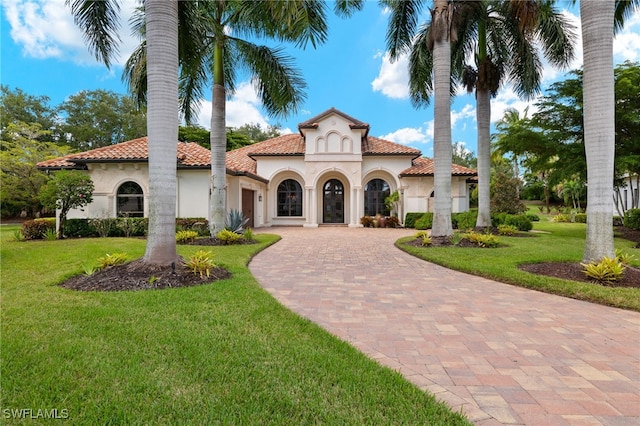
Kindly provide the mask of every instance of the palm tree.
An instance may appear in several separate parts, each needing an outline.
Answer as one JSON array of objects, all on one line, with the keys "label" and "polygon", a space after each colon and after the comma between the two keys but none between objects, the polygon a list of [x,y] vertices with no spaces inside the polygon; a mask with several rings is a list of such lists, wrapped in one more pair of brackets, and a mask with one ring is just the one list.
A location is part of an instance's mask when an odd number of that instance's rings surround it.
[{"label": "palm tree", "polygon": [[432,92],[434,97],[434,160],[435,164],[434,179],[434,188],[435,204],[432,237],[444,239],[451,236],[453,232],[451,218],[451,172],[452,154],[450,100],[451,39],[454,14],[453,4],[447,0],[434,0],[430,24],[422,27],[415,38],[419,17],[423,4],[422,0],[410,0],[402,1],[386,0],[381,3],[390,10],[390,21],[386,39],[391,59],[394,60],[411,49],[412,64],[422,64],[410,67],[411,82],[410,89],[412,101],[415,106],[429,105]]},{"label": "palm tree", "polygon": [[[458,40],[453,46],[453,78],[462,83],[470,93],[475,90],[477,106],[478,160],[478,212],[477,227],[491,227],[490,204],[490,154],[491,150],[490,135],[491,109],[490,98],[496,95],[501,85],[506,81],[510,81],[519,97],[529,99],[540,92],[542,66],[540,56],[535,46],[540,46],[543,56],[554,66],[565,68],[573,58],[573,34],[571,24],[554,8],[552,0],[509,0],[503,1],[484,0],[480,1],[463,1],[460,10],[458,24]],[[468,63],[469,58],[474,58],[473,66]]]},{"label": "palm tree", "polygon": [[582,261],[586,263],[600,260],[604,257],[613,258],[615,254],[613,239],[613,210],[612,199],[614,175],[615,137],[615,102],[613,56],[613,34],[623,27],[624,20],[632,11],[640,6],[640,0],[580,0],[580,11],[582,24],[583,50],[584,141],[587,164],[587,228],[585,249]]},{"label": "palm tree", "polygon": [[[178,98],[177,94],[178,82],[178,1],[145,0],[147,19],[148,99],[147,123],[149,134],[149,234],[143,262],[150,264],[166,265],[178,260],[175,237],[176,173],[176,159],[178,123]],[[97,58],[102,61],[109,67],[113,54],[117,52],[117,43],[119,39],[117,35],[119,6],[116,0],[67,0],[76,23],[84,31],[85,40]]]},{"label": "palm tree", "polygon": [[[254,43],[248,39],[272,39],[291,42],[303,47],[309,42],[314,46],[326,39],[327,32],[325,4],[319,1],[258,2],[251,0],[243,0],[235,2],[199,2],[198,13],[189,20],[180,20],[180,29],[187,29],[188,37],[180,36],[180,82],[181,108],[187,123],[191,123],[197,112],[196,106],[210,77],[212,81],[211,154],[211,192],[209,222],[212,235],[223,228],[226,214],[226,169],[225,165],[226,137],[225,113],[226,97],[235,91],[236,70],[241,67],[249,71],[263,106],[271,116],[284,116],[296,111],[304,100],[304,90],[306,86],[298,70],[292,67],[293,58],[284,54],[282,48],[272,48]],[[137,95],[139,100],[144,101],[145,74],[144,41],[127,63],[125,74],[132,92]],[[347,16],[363,7],[363,1],[339,0],[335,5],[336,14]],[[138,17],[138,26],[144,36],[144,21]]]}]

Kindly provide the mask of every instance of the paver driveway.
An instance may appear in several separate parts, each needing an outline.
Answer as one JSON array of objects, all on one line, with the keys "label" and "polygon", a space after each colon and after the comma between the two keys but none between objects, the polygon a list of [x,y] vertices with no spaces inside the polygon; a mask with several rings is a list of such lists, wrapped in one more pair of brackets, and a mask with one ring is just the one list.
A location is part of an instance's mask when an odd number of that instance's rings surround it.
[{"label": "paver driveway", "polygon": [[528,290],[457,272],[420,260],[393,247],[394,240],[416,231],[411,230],[332,227],[314,228],[274,228],[261,231],[282,235],[282,240],[257,255],[248,266],[260,284],[286,306],[353,345],[382,364],[398,371],[421,388],[430,391],[455,410],[462,410],[475,424],[578,425],[640,425],[640,314]]}]

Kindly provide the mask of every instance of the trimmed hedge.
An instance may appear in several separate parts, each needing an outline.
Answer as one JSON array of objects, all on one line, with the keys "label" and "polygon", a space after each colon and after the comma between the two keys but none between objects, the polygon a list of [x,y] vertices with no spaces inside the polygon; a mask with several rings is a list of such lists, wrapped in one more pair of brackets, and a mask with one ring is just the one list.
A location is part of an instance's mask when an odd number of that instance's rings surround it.
[{"label": "trimmed hedge", "polygon": [[415,221],[415,229],[420,230],[432,229],[433,219],[433,213],[429,212],[425,213],[423,213],[421,217],[419,219]]},{"label": "trimmed hedge", "polygon": [[477,221],[477,210],[471,210],[466,212],[452,213],[452,227],[455,229],[463,229],[461,230],[471,229],[475,228]]},{"label": "trimmed hedge", "polygon": [[625,212],[623,223],[625,227],[635,230],[640,230],[640,209],[630,209]]},{"label": "trimmed hedge", "polygon": [[405,228],[414,228],[415,226],[415,222],[425,213],[421,212],[407,212],[405,216],[404,224]]},{"label": "trimmed hedge", "polygon": [[21,232],[25,240],[29,240],[44,239],[44,235],[48,230],[56,231],[56,218],[38,218],[40,219],[29,220],[22,223]]},{"label": "trimmed hedge", "polygon": [[[148,231],[148,218],[130,217],[122,217],[120,218],[69,219],[64,223],[63,233],[66,237],[75,238],[83,238],[98,237],[102,234],[109,237],[134,237],[145,236]],[[208,226],[208,221],[203,218],[176,218],[176,230],[192,230],[198,232],[199,235],[209,235]],[[52,226],[55,230],[55,219],[52,219],[54,224]]]}]

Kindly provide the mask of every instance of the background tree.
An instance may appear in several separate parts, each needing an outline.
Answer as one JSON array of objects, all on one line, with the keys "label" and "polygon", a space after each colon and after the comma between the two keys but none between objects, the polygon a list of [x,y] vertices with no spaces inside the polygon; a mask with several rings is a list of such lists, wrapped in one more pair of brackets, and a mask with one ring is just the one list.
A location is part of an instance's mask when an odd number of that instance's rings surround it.
[{"label": "background tree", "polygon": [[246,136],[250,143],[255,143],[259,142],[280,136],[281,132],[281,128],[280,125],[270,125],[264,128],[258,123],[248,123],[236,128],[232,128],[235,133],[238,133]]},{"label": "background tree", "polygon": [[35,96],[27,94],[18,88],[11,90],[7,85],[0,85],[0,133],[4,134],[5,129],[11,124],[24,123],[29,124],[37,124],[43,132],[38,135],[38,140],[47,141],[55,141],[59,132],[57,128],[58,123],[57,114],[57,108],[50,106],[50,98],[46,96]]},{"label": "background tree", "polygon": [[69,151],[68,147],[60,146],[52,142],[44,142],[49,136],[51,131],[42,129],[40,123],[31,123],[13,122],[3,129],[0,153],[0,198],[2,202],[2,217],[16,217],[24,212],[26,216],[35,217],[43,208],[39,198],[39,193],[48,180],[47,174],[35,168],[38,162],[66,155]]},{"label": "background tree", "polygon": [[455,164],[470,168],[476,168],[477,164],[477,159],[474,153],[466,148],[464,142],[459,141],[452,144],[452,163]]},{"label": "background tree", "polygon": [[53,178],[46,185],[40,194],[40,200],[45,207],[59,210],[58,221],[58,239],[63,238],[64,223],[66,222],[68,212],[72,209],[82,208],[92,202],[92,198],[94,187],[92,180],[88,175],[78,171],[72,170],[62,170],[55,172]]},{"label": "background tree", "polygon": [[85,151],[122,142],[147,135],[146,116],[145,108],[139,109],[130,97],[117,94],[111,91],[100,90],[90,91],[84,90],[71,96],[60,105],[60,111],[65,114],[64,121],[62,128],[66,143],[78,151]]}]

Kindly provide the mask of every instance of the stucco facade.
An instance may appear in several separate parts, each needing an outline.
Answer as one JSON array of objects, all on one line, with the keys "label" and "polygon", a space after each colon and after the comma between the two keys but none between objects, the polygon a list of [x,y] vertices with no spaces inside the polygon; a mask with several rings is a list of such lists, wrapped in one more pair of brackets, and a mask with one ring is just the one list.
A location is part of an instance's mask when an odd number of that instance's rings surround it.
[{"label": "stucco facade", "polygon": [[[227,208],[240,210],[249,218],[251,227],[260,227],[280,225],[313,227],[323,224],[340,224],[358,228],[361,216],[390,213],[384,205],[384,198],[397,190],[400,196],[396,214],[402,219],[407,212],[433,211],[433,161],[422,157],[420,150],[369,136],[369,125],[332,108],[299,125],[299,134],[285,135],[228,152],[226,160],[227,174]],[[87,172],[95,184],[94,201],[83,209],[70,212],[69,218],[114,217],[130,210],[138,215],[148,216],[148,154],[146,150],[146,137],[140,139],[40,163],[40,169],[75,168]],[[209,217],[210,152],[195,144],[179,143],[177,169],[177,217]],[[454,165],[452,169],[452,212],[466,211],[469,206],[469,188],[477,173],[473,170]]]}]

